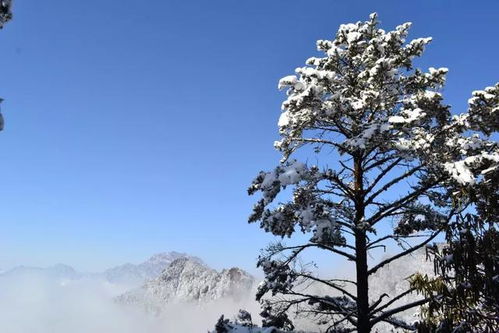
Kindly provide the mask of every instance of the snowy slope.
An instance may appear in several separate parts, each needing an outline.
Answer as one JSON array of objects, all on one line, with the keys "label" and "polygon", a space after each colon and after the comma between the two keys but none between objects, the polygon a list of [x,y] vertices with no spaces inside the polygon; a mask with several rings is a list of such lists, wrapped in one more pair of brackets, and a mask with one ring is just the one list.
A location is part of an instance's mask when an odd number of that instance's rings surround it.
[{"label": "snowy slope", "polygon": [[254,282],[254,278],[244,271],[238,268],[225,269],[219,272],[207,266],[200,261],[192,258],[179,258],[170,264],[170,265],[159,277],[146,283],[140,288],[128,292],[118,297],[117,301],[121,303],[138,305],[150,310],[159,310],[169,303],[187,302],[204,303],[221,299],[230,299],[236,301],[244,299],[252,294]]}]

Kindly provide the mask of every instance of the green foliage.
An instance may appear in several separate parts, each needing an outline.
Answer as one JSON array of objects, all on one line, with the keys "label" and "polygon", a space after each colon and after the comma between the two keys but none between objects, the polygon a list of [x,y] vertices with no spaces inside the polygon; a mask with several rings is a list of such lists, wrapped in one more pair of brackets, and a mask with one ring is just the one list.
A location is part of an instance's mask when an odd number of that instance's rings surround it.
[{"label": "green foliage", "polygon": [[422,310],[423,321],[419,328],[419,332],[485,332],[490,333],[499,331],[499,233],[497,229],[497,222],[486,222],[478,215],[467,214],[449,225],[446,236],[447,245],[443,247],[435,247],[429,250],[435,259],[436,278],[430,278],[426,276],[416,275],[411,278],[411,285],[419,292],[432,299]]}]

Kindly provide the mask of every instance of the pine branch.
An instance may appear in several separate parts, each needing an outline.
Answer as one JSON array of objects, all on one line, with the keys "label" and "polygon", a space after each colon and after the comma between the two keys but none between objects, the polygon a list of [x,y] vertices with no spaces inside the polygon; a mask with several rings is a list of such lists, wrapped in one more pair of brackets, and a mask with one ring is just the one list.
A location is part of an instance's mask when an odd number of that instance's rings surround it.
[{"label": "pine branch", "polygon": [[417,245],[418,246],[411,247],[408,249],[379,263],[372,268],[368,270],[368,275],[372,275],[373,274],[378,270],[387,264],[391,262],[407,255],[423,247],[436,237],[442,230],[443,229],[440,229],[435,232],[426,240]]},{"label": "pine branch", "polygon": [[420,300],[406,304],[405,304],[401,306],[390,310],[371,320],[370,322],[371,326],[373,326],[378,323],[382,321],[386,321],[388,319],[392,316],[403,311],[422,305],[430,301],[432,299],[428,298],[427,298]]},{"label": "pine branch", "polygon": [[385,309],[398,300],[411,293],[416,290],[415,288],[411,288],[393,298],[389,301],[383,305],[378,308],[375,307],[377,306],[373,306],[372,311],[373,314],[377,312],[379,312]]},{"label": "pine branch", "polygon": [[[423,168],[423,164],[413,168],[400,176],[393,179],[371,195],[366,201],[366,205],[368,205],[379,195],[383,192],[387,190],[392,186],[398,183],[404,179],[413,175],[414,173]],[[380,180],[396,165],[391,164],[388,168],[387,168],[380,174],[381,178],[373,183],[368,189],[365,193],[369,193],[379,181]]]},{"label": "pine branch", "polygon": [[355,261],[356,259],[357,258],[353,255],[343,251],[334,248],[323,244],[309,243],[309,244],[294,246],[287,247],[283,247],[282,250],[294,250],[298,252],[294,257],[300,252],[307,248],[312,247],[314,247],[327,250],[343,256],[349,259],[350,260]]},{"label": "pine branch", "polygon": [[371,313],[373,309],[377,307],[382,301],[383,298],[385,297],[389,297],[389,295],[385,293],[384,293],[380,296],[379,296],[378,300],[369,307],[369,312]]},{"label": "pine branch", "polygon": [[357,321],[351,317],[356,317],[356,309],[352,311],[349,311],[342,306],[336,302],[333,302],[334,299],[330,298],[326,298],[314,295],[310,295],[297,292],[290,290],[284,293],[289,295],[298,296],[304,297],[327,305],[331,307],[333,311],[337,312],[334,314],[339,314],[344,315],[351,324],[355,326],[357,325]]},{"label": "pine branch", "polygon": [[402,328],[406,330],[415,331],[416,329],[414,326],[401,321],[401,320],[396,319],[392,318],[387,318],[382,321],[385,322],[386,322],[392,325],[396,328]]},{"label": "pine branch", "polygon": [[349,187],[349,186],[342,181],[337,174],[333,172],[334,173],[329,174],[326,179],[333,182],[333,183],[337,185],[344,195],[346,197],[350,199],[351,200],[355,200],[355,195]]},{"label": "pine branch", "polygon": [[387,205],[380,209],[372,216],[366,221],[370,226],[372,226],[381,220],[388,215],[400,208],[408,202],[418,197],[439,183],[443,179],[438,179],[428,185],[421,187],[416,190],[411,192],[403,197]]},{"label": "pine branch", "polygon": [[382,242],[389,239],[397,240],[400,238],[414,238],[429,237],[432,235],[408,235],[404,236],[391,234],[386,236],[385,236],[378,239],[372,242],[369,242],[367,246],[369,248],[374,248],[374,245]]},{"label": "pine branch", "polygon": [[297,275],[326,285],[341,292],[345,295],[349,297],[354,301],[358,300],[357,299],[354,295],[344,289],[345,288],[340,287],[333,283],[328,282],[328,281],[317,278],[311,275],[306,274],[302,273],[300,273]]}]

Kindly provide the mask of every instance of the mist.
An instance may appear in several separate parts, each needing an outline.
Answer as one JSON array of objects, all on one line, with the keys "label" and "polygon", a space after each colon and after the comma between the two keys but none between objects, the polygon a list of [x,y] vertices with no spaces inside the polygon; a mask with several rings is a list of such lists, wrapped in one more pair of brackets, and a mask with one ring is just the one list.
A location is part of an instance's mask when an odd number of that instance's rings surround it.
[{"label": "mist", "polygon": [[220,315],[232,316],[241,308],[247,309],[253,313],[258,313],[258,304],[251,299],[239,302],[229,301],[216,301],[202,305],[190,304],[171,304],[166,306],[164,311],[160,314],[147,313],[143,308],[122,305],[115,302],[113,298],[126,291],[126,287],[95,278],[85,278],[73,280],[52,279],[34,274],[20,276],[0,278],[0,332],[13,333],[89,333],[134,333],[205,332],[212,329]]}]

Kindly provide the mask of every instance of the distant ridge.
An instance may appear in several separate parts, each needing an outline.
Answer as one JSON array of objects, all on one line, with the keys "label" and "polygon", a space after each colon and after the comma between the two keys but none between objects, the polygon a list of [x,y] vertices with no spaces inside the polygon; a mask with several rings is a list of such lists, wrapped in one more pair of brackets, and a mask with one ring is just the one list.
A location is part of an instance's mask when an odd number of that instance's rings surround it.
[{"label": "distant ridge", "polygon": [[100,273],[85,273],[76,271],[73,267],[65,264],[58,264],[47,267],[18,266],[6,271],[0,272],[0,278],[13,277],[40,277],[58,280],[64,279],[69,280],[75,280],[85,278],[104,279],[111,283],[128,285],[130,287],[140,286],[146,281],[156,278],[175,260],[181,258],[189,258],[194,261],[203,262],[199,258],[175,251],[165,252],[155,254],[145,261],[138,264],[134,264],[128,263],[110,268]]},{"label": "distant ridge", "polygon": [[0,273],[0,277],[19,277],[28,276],[43,277],[57,279],[76,279],[81,278],[83,274],[78,272],[72,267],[68,265],[62,264],[57,264],[52,266],[44,268],[37,267],[23,266],[17,266],[10,270]]}]

